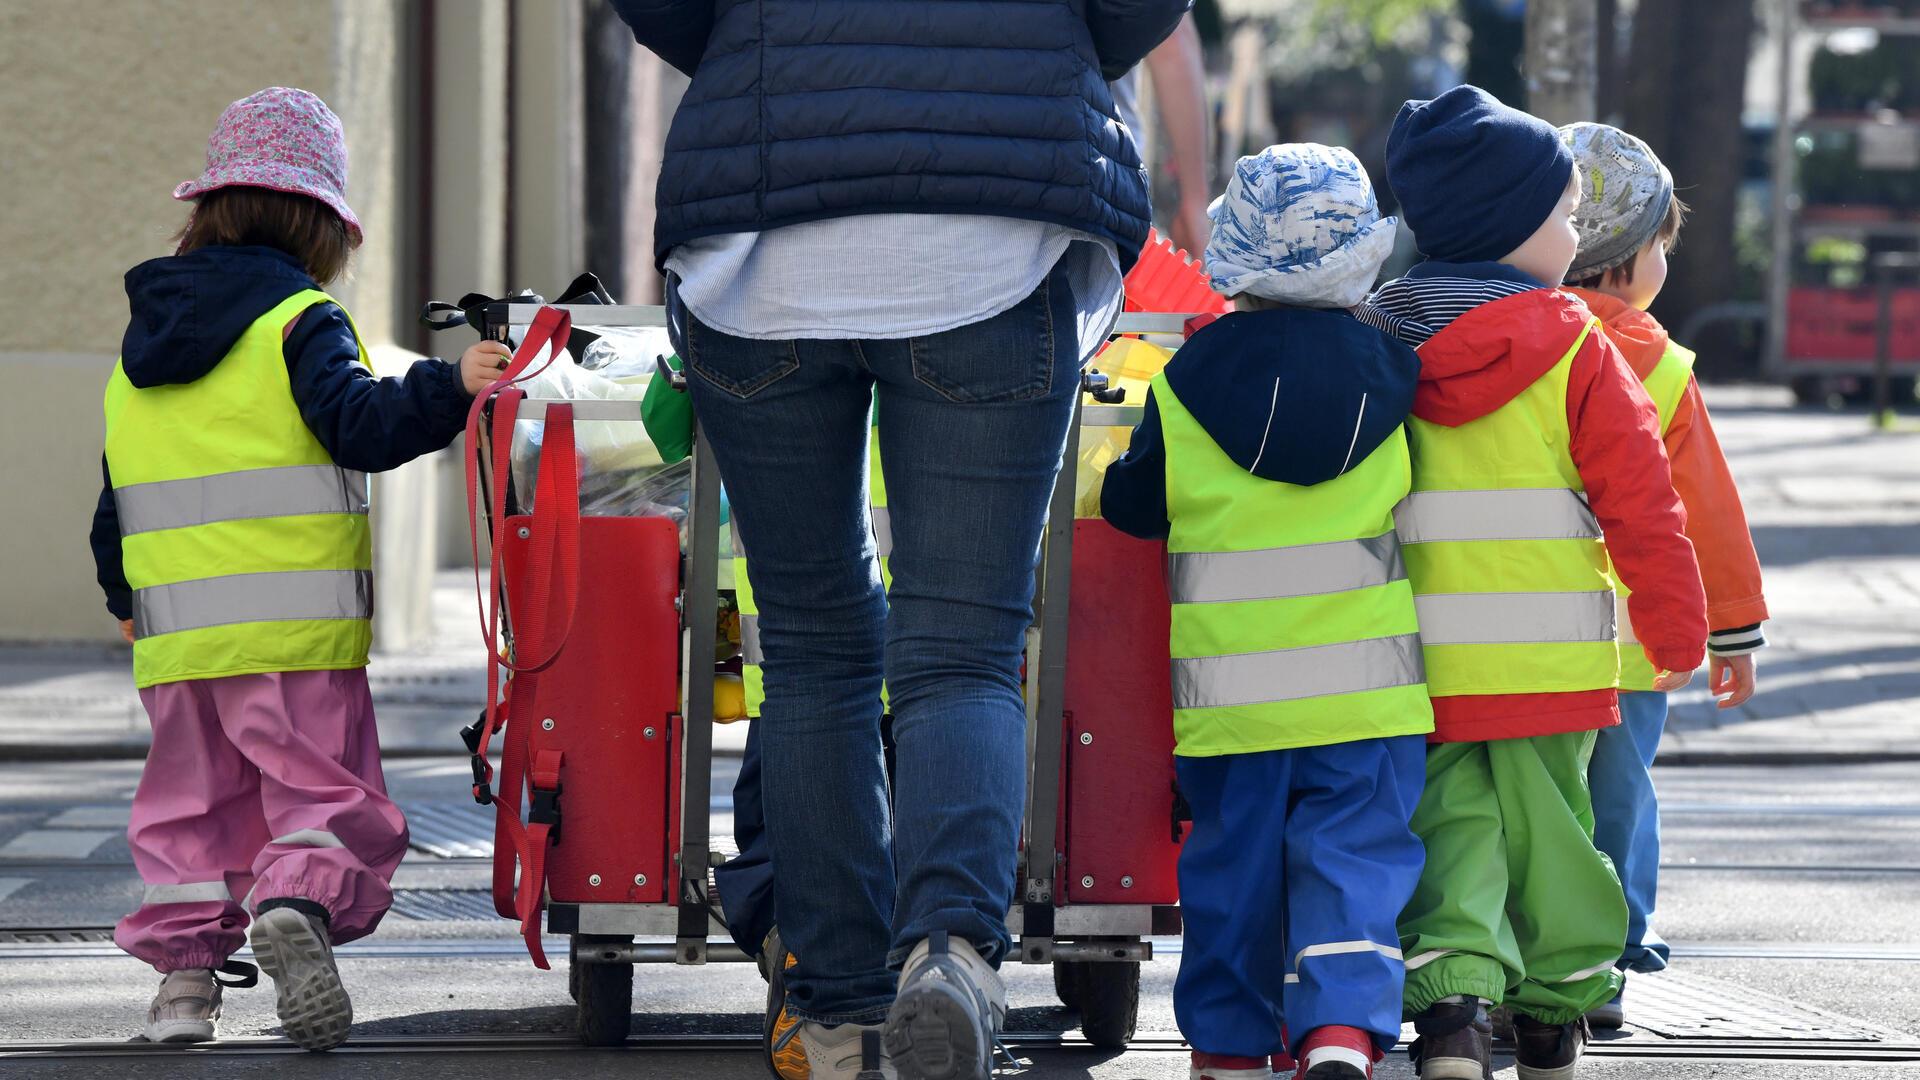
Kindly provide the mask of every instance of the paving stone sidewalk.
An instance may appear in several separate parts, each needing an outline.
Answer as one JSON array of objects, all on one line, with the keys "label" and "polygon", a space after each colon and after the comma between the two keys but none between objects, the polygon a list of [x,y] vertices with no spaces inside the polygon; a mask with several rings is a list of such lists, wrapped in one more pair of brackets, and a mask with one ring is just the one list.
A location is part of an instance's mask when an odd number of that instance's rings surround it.
[{"label": "paving stone sidewalk", "polygon": [[[1865,415],[1793,409],[1784,390],[1716,387],[1708,395],[1718,431],[1738,474],[1767,576],[1770,648],[1761,654],[1761,694],[1741,710],[1718,711],[1706,697],[1704,670],[1677,700],[1661,759],[1672,763],[1920,758],[1920,434],[1870,434]],[[131,685],[125,649],[0,645],[0,756],[140,755],[148,739],[146,719]],[[484,695],[483,655],[474,626],[471,576],[450,570],[436,582],[436,638],[424,650],[375,657],[370,672],[384,747],[391,753],[457,753],[456,729],[469,721]],[[742,724],[718,731],[717,745],[739,749]]]},{"label": "paving stone sidewalk", "polygon": [[1920,434],[1874,434],[1864,414],[1794,409],[1786,392],[1771,388],[1713,388],[1707,394],[1715,426],[1736,472],[1764,569],[1770,646],[1759,655],[1760,694],[1739,710],[1719,711],[1706,696],[1704,670],[1691,688],[1677,695],[1661,759],[1675,763],[1744,759],[1756,762],[1920,756]]}]

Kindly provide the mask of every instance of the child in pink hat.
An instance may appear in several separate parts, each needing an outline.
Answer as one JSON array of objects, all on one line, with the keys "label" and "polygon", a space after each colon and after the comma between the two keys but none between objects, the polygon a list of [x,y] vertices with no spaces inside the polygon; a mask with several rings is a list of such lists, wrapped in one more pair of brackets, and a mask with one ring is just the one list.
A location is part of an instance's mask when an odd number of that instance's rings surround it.
[{"label": "child in pink hat", "polygon": [[163,974],[144,1032],[150,1041],[189,1042],[212,1038],[222,999],[216,970],[252,985],[252,967],[230,961],[246,939],[277,987],[277,1010],[288,1035],[305,1049],[325,1050],[345,1040],[352,1010],[332,957],[332,945],[371,933],[391,902],[390,880],[408,845],[405,818],[386,794],[366,673],[373,606],[367,475],[444,447],[462,430],[471,398],[505,367],[505,346],[481,342],[454,364],[422,359],[401,378],[374,379],[350,316],[321,287],[341,274],[363,228],[346,202],[347,154],[340,120],[312,93],[276,86],[227,107],[208,145],[206,172],[173,193],[195,203],[173,255],[144,262],[125,275],[132,316],[106,394],[105,484],[91,538],[106,601],[133,647],[134,676],[154,737],[132,810],[128,836],[145,889],[141,905],[118,925],[116,942]]}]

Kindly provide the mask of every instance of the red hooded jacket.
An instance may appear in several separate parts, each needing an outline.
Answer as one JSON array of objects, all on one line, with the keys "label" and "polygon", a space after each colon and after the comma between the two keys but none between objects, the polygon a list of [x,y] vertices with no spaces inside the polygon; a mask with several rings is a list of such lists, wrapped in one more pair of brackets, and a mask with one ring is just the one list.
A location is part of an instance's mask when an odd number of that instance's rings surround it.
[{"label": "red hooded jacket", "polygon": [[[1704,591],[1660,434],[1656,408],[1618,348],[1601,332],[1591,334],[1572,360],[1567,399],[1570,451],[1618,573],[1633,592],[1627,604],[1634,628],[1656,670],[1692,671],[1702,663],[1707,632]],[[1456,427],[1498,410],[1554,367],[1593,316],[1585,305],[1565,291],[1535,289],[1484,304],[1463,314],[1417,349],[1423,364],[1412,413],[1423,420]],[[1436,697],[1434,742],[1480,741],[1590,730],[1619,723],[1614,689],[1558,693]]]}]

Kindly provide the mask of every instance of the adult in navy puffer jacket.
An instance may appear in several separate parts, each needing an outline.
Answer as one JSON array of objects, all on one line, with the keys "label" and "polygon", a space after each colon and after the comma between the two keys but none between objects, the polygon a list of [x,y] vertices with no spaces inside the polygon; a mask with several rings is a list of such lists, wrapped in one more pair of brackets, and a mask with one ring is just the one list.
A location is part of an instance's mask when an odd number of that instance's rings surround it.
[{"label": "adult in navy puffer jacket", "polygon": [[[332,304],[310,308],[292,329],[283,346],[294,400],[308,427],[340,468],[368,472],[386,471],[445,446],[463,429],[471,397],[465,392],[458,366],[435,359],[420,360],[402,378],[376,379],[358,363],[359,350],[343,310]],[[295,257],[265,246],[210,246],[188,254],[150,259],[125,275],[131,315],[122,343],[121,360],[129,380],[138,388],[194,382],[214,368],[255,320],[295,293],[318,287]],[[132,599],[123,568],[118,517],[103,456],[103,485],[90,536],[99,581],[115,619],[132,618]]]},{"label": "adult in navy puffer jacket", "polygon": [[694,79],[672,122],[657,190],[656,258],[663,264],[672,247],[700,236],[753,231],[861,213],[982,213],[1060,224],[1115,241],[1124,272],[1144,243],[1151,214],[1143,163],[1116,114],[1107,82],[1133,67],[1176,26],[1192,0],[900,0],[611,0],[637,40]]}]

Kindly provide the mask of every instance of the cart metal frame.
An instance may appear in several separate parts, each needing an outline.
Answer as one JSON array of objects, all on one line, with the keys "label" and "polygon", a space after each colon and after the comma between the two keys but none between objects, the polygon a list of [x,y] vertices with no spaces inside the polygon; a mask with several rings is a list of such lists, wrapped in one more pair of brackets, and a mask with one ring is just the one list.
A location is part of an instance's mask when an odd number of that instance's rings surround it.
[{"label": "cart metal frame", "polygon": [[[1055,884],[1062,867],[1059,810],[1076,469],[1083,427],[1132,427],[1145,415],[1143,406],[1086,403],[1087,394],[1110,398],[1103,378],[1091,372],[1083,381],[1050,507],[1034,600],[1037,634],[1030,635],[1028,663],[1028,792],[1015,901],[1007,919],[1020,963],[1134,965],[1131,995],[1137,996],[1137,965],[1152,958],[1151,936],[1179,933],[1178,905],[1058,903]],[[572,936],[575,967],[651,963],[694,965],[750,959],[727,936],[723,913],[712,904],[708,873],[724,857],[711,844],[710,798],[713,749],[713,672],[716,662],[720,477],[712,450],[696,424],[680,607],[682,704],[679,833],[673,844],[677,880],[673,902],[658,904],[547,904],[547,932]],[[623,305],[536,305],[500,301],[487,306],[482,336],[503,337],[508,327],[529,325],[542,306],[561,306],[581,327],[664,327],[667,317],[664,307]],[[517,420],[542,420],[549,405],[570,404],[576,422],[641,420],[637,400],[580,400],[528,397],[518,405]],[[1111,333],[1179,337],[1190,315],[1123,314]],[[589,1030],[589,1003],[577,972],[574,985],[582,1008],[582,1032]],[[506,482],[488,474],[484,483]]]}]

